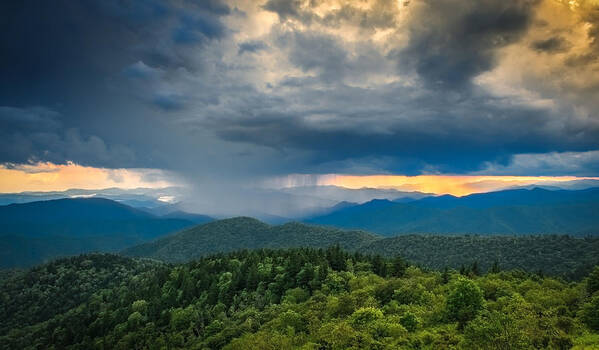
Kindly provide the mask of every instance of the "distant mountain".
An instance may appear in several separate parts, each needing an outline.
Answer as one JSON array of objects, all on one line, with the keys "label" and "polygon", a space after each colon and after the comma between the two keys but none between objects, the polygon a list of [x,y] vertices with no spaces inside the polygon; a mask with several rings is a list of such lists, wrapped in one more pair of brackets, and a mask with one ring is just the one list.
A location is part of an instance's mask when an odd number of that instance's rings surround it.
[{"label": "distant mountain", "polygon": [[393,189],[363,188],[357,189],[352,189],[338,186],[328,185],[323,186],[301,186],[284,188],[279,191],[295,195],[305,196],[343,202],[363,203],[375,199],[402,200],[413,200],[423,198],[432,195],[431,193],[424,193],[415,191],[411,192],[401,191]]},{"label": "distant mountain", "polygon": [[160,218],[167,219],[177,219],[186,220],[191,222],[195,224],[201,224],[216,220],[209,216],[199,214],[189,213],[179,210],[160,216]]},{"label": "distant mountain", "polygon": [[482,234],[572,234],[576,235],[599,234],[599,188],[574,191],[562,190],[553,191],[536,188],[509,190],[477,194],[461,197],[447,196],[429,197],[418,200],[402,203],[385,200],[375,200],[359,205],[342,208],[331,213],[305,220],[309,223],[352,229],[361,229],[387,235],[406,233],[432,233],[455,234],[471,233]]},{"label": "distant mountain", "polygon": [[144,188],[126,189],[114,188],[96,189],[92,190],[82,189],[71,189],[63,191],[35,192],[7,193],[0,193],[0,205],[6,205],[16,203],[26,203],[38,201],[43,201],[68,198],[104,198],[113,200],[130,206],[137,207],[153,208],[165,205],[167,202],[160,200],[166,198],[170,199],[179,197],[183,191],[177,187],[169,187],[160,189]]},{"label": "distant mountain", "polygon": [[275,215],[260,212],[255,214],[251,216],[270,225],[279,225],[295,221],[294,219],[286,217]]},{"label": "distant mountain", "polygon": [[509,189],[525,188],[529,189],[538,188],[558,190],[578,190],[587,189],[595,187],[599,187],[599,180],[593,179],[578,179],[580,180],[562,181],[548,181],[541,184],[532,185],[524,186],[517,186]]},{"label": "distant mountain", "polygon": [[111,200],[100,198],[77,198],[73,199],[62,199],[0,206],[0,267],[29,266],[59,256],[71,255],[91,251],[118,251],[126,247],[144,242],[193,225],[195,221],[188,218],[160,218],[148,213]]},{"label": "distant mountain", "polygon": [[111,200],[100,198],[76,198],[74,199],[64,199],[0,206],[0,233],[5,234],[14,234],[39,237],[58,234],[63,236],[80,237],[115,234],[124,235],[133,234],[144,239],[151,239],[170,231],[191,225],[192,221],[179,219],[162,219],[145,212]]},{"label": "distant mountain", "polygon": [[420,200],[412,202],[413,204],[442,208],[452,208],[461,206],[471,208],[486,208],[509,205],[513,206],[520,205],[530,206],[535,205],[576,204],[594,202],[599,202],[599,188],[594,188],[582,190],[553,190],[535,187],[528,189],[516,189],[483,193],[472,194],[464,197],[457,197],[448,195],[424,198]]},{"label": "distant mountain", "polygon": [[240,217],[229,219],[221,220],[194,227],[172,235],[154,241],[129,248],[123,251],[124,255],[135,257],[149,257],[171,262],[186,261],[213,253],[226,252],[242,249],[304,247],[326,247],[337,244],[346,249],[356,249],[381,238],[370,233],[359,231],[348,231],[307,225],[295,222],[276,226],[271,226],[255,219],[246,217]]}]

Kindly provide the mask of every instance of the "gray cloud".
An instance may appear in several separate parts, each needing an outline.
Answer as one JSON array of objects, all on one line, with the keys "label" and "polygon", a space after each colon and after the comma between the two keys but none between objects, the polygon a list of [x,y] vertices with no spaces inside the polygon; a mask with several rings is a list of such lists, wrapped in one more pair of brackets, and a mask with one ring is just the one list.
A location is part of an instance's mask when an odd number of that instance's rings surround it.
[{"label": "gray cloud", "polygon": [[[205,68],[201,50],[212,41],[219,40],[227,36],[227,27],[219,20],[230,13],[229,6],[219,1],[77,1],[56,1],[51,3],[25,0],[18,3],[1,3],[0,8],[0,49],[3,53],[0,57],[0,104],[14,109],[21,119],[18,125],[4,117],[0,122],[3,135],[2,162],[25,162],[38,159],[60,163],[75,161],[88,165],[112,167],[173,167],[168,155],[161,154],[182,146],[186,142],[178,142],[168,147],[173,136],[177,141],[178,130],[167,136],[161,134],[169,128],[160,113],[170,113],[181,110],[187,101],[185,94],[165,86],[163,82],[182,77],[181,71],[201,73]],[[47,118],[41,123],[22,125],[26,118],[34,112],[29,106],[43,106],[55,116],[49,120],[44,113],[36,112],[35,117]],[[154,145],[165,151],[152,150]]]},{"label": "gray cloud", "polygon": [[532,48],[540,52],[553,53],[559,53],[568,51],[571,46],[568,41],[561,37],[557,36],[542,40],[536,41],[532,43]]},{"label": "gray cloud", "polygon": [[299,21],[307,25],[316,23],[332,27],[338,27],[344,24],[350,24],[355,25],[363,29],[368,30],[392,28],[396,25],[396,20],[393,13],[396,9],[398,4],[396,0],[376,0],[370,8],[363,8],[354,4],[346,2],[337,5],[334,9],[330,10],[323,16],[316,14],[313,10],[327,1],[310,1],[306,2],[299,0],[268,0],[263,6],[264,9],[276,13],[281,21],[285,21],[291,19]]},{"label": "gray cloud", "polygon": [[249,52],[251,53],[266,49],[268,47],[267,46],[264,42],[260,41],[253,40],[251,41],[243,42],[239,44],[239,48],[238,52],[240,55],[244,53]]},{"label": "gray cloud", "polygon": [[535,3],[540,2],[535,0],[512,0],[504,1],[486,0],[469,3],[457,0],[428,0],[415,2],[417,13],[409,26],[409,44],[398,52],[398,60],[403,69],[414,69],[429,87],[447,89],[458,89],[469,85],[473,77],[494,67],[497,59],[497,50],[516,41],[525,33],[531,22]]},{"label": "gray cloud", "polygon": [[85,164],[91,160],[96,166],[109,166],[115,162],[125,163],[133,161],[134,156],[133,151],[122,145],[115,145],[107,146],[100,137],[93,135],[86,137],[82,137],[78,129],[72,128],[64,129],[60,119],[61,115],[54,111],[45,108],[35,107],[22,109],[9,107],[0,107],[0,122],[3,127],[0,131],[0,156],[4,162],[15,163],[25,163],[33,161],[48,161],[58,163],[63,163],[68,160]]},{"label": "gray cloud", "polygon": [[[36,159],[62,163],[70,160],[94,166],[172,169],[196,184],[221,183],[220,189],[252,179],[290,173],[370,173],[475,172],[494,164],[496,170],[505,172],[514,156],[599,150],[599,127],[595,116],[577,117],[581,107],[592,106],[593,87],[583,86],[576,106],[563,102],[563,93],[544,105],[492,93],[478,86],[476,78],[500,66],[503,50],[522,42],[526,50],[545,57],[566,47],[564,42],[523,41],[535,20],[539,1],[481,1],[433,0],[412,1],[406,6],[395,1],[372,1],[369,7],[346,3],[332,9],[315,11],[321,1],[268,1],[262,4],[249,2],[239,9],[218,1],[79,2],[59,1],[51,5],[27,1],[2,5],[1,13],[11,13],[10,20],[0,22],[0,41],[3,54],[0,58],[0,105],[11,106],[0,110],[2,145],[0,162],[18,163]],[[579,168],[568,168],[567,173],[589,174],[596,170],[587,163]],[[279,14],[272,25],[259,16],[263,10]],[[543,91],[540,83],[531,80],[526,87],[534,91]],[[564,56],[583,58],[591,53],[578,51]]]},{"label": "gray cloud", "polygon": [[506,175],[525,175],[552,176],[550,175],[562,176],[566,175],[585,176],[595,176],[599,171],[599,151],[589,151],[585,152],[554,152],[542,154],[517,154],[512,156],[506,164],[487,163],[480,174]]}]

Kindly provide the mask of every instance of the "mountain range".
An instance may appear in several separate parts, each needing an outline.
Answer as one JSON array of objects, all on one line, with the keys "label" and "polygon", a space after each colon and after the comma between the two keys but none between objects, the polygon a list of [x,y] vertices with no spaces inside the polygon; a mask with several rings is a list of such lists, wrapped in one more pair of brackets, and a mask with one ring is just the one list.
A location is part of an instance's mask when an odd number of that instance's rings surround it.
[{"label": "mountain range", "polygon": [[138,244],[193,225],[211,220],[211,218],[182,213],[171,213],[164,217],[160,217],[111,200],[100,198],[71,198],[0,206],[0,267],[26,266],[39,263],[55,257],[77,254],[92,251],[118,251],[132,245]]},{"label": "mountain range", "polygon": [[335,186],[301,186],[279,189],[266,189],[240,190],[220,197],[251,198],[255,204],[250,210],[237,208],[229,202],[218,203],[213,200],[207,202],[204,197],[196,194],[182,187],[170,187],[157,189],[147,188],[124,189],[112,188],[92,190],[84,189],[71,189],[64,191],[40,192],[5,193],[0,194],[0,205],[69,198],[106,198],[146,211],[157,216],[161,216],[178,211],[193,213],[207,214],[217,217],[228,217],[240,215],[249,215],[273,224],[287,222],[306,216],[322,215],[329,212],[330,208],[341,202],[361,203],[374,199],[386,199],[393,200],[403,198],[411,200],[422,198],[431,194],[416,192],[404,192],[392,189],[376,189],[372,188],[352,189]]},{"label": "mountain range", "polygon": [[410,233],[474,234],[561,234],[586,235],[599,233],[599,188],[572,191],[568,190],[551,190],[535,188],[531,189],[517,189],[477,194],[461,197],[447,195],[426,197],[418,200],[406,201],[373,200],[362,204],[344,207],[324,215],[308,218],[304,222],[349,229],[360,229],[387,235]]},{"label": "mountain range", "polygon": [[147,188],[142,188],[126,189],[116,188],[94,189],[70,189],[63,191],[51,191],[45,192],[31,191],[16,193],[0,193],[0,205],[4,205],[20,203],[27,203],[31,202],[70,198],[101,198],[110,199],[118,202],[124,204],[138,208],[157,208],[171,203],[168,200],[178,197],[183,190],[178,187],[168,187],[159,189]]},{"label": "mountain range", "polygon": [[[246,217],[213,221],[211,217],[183,212],[175,206],[155,210],[158,215],[117,202],[101,198],[71,198],[0,206],[0,267],[20,267],[33,265],[58,257],[93,251],[113,252],[122,251],[125,255],[151,257],[168,261],[183,261],[214,253],[257,248],[322,247],[338,244],[345,249],[365,251],[389,255],[397,253],[411,257],[404,235],[417,233],[462,235],[466,234],[489,235],[566,234],[576,236],[594,235],[599,232],[599,188],[573,191],[534,188],[508,190],[460,197],[446,196],[434,196],[418,199],[374,200],[361,204],[342,202],[321,211],[326,214],[305,219],[306,224],[295,222],[271,225]],[[423,251],[430,249],[442,255],[433,243],[420,243],[412,250]],[[450,241],[444,243],[458,246],[472,245],[468,238],[457,243]],[[388,242],[382,238],[394,234],[401,234]],[[525,246],[508,248],[512,250],[526,249]],[[418,241],[410,237],[408,246]],[[507,256],[498,250],[496,256]],[[477,243],[483,246],[490,240]],[[486,248],[492,250],[493,244]]]}]

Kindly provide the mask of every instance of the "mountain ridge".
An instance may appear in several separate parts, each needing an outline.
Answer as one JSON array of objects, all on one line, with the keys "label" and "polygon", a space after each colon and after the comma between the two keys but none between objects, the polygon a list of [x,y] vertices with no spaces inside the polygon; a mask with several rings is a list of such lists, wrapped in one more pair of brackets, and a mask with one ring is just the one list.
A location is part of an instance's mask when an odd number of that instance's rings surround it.
[{"label": "mountain ridge", "polygon": [[99,198],[70,198],[5,205],[0,208],[0,267],[29,266],[58,257],[93,251],[116,252],[123,249],[193,225],[193,221],[180,218],[162,218],[109,199]]},{"label": "mountain ridge", "polygon": [[236,217],[216,221],[196,226],[154,241],[128,248],[121,252],[123,255],[137,257],[149,257],[172,262],[179,262],[201,257],[213,253],[227,252],[242,249],[271,248],[313,247],[319,248],[337,244],[346,249],[354,249],[380,238],[376,235],[362,231],[349,231],[310,225],[297,222],[292,222],[279,225],[269,225],[253,218],[247,217]]},{"label": "mountain ridge", "polygon": [[412,233],[464,234],[472,233],[481,234],[572,234],[576,235],[599,234],[599,218],[596,214],[599,210],[599,188],[579,190],[564,190],[552,191],[536,188],[531,190],[521,189],[491,192],[460,197],[448,196],[428,197],[418,200],[402,203],[385,200],[373,200],[362,204],[341,209],[322,216],[311,217],[304,221],[309,223],[348,229],[360,229],[386,235]]}]

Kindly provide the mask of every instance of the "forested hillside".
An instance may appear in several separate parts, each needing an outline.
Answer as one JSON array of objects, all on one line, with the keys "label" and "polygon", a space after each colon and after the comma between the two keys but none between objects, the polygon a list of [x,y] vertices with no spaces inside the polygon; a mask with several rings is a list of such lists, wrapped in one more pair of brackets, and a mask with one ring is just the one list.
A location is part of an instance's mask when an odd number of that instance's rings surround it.
[{"label": "forested hillside", "polygon": [[22,272],[15,270],[4,270],[6,275],[0,276],[1,304],[0,333],[5,334],[8,330],[45,321],[57,314],[65,312],[89,300],[92,295],[100,290],[118,287],[123,283],[127,282],[130,278],[143,272],[152,272],[164,264],[155,261],[145,260],[135,260],[108,254],[90,254],[59,260]]},{"label": "forested hillside", "polygon": [[537,188],[529,190],[523,189],[483,193],[460,197],[449,196],[429,197],[405,203],[394,202],[386,200],[375,200],[359,205],[340,209],[326,215],[310,218],[305,222],[349,229],[360,229],[387,235],[406,233],[457,234],[567,234],[583,236],[599,234],[599,194],[599,188],[572,191],[564,190],[553,191]]},{"label": "forested hillside", "polygon": [[375,241],[381,237],[362,231],[351,231],[307,225],[299,223],[289,223],[276,226],[272,226],[252,218],[243,217],[221,220],[194,227],[158,240],[129,248],[123,251],[124,255],[135,257],[148,257],[170,262],[184,262],[214,253],[227,252],[242,249],[307,247],[324,248],[337,244],[346,249],[357,249]]},{"label": "forested hillside", "polygon": [[578,279],[588,274],[594,265],[599,264],[599,237],[587,237],[583,238],[561,235],[510,236],[450,235],[401,235],[376,241],[359,250],[364,253],[379,254],[390,257],[398,255],[404,257],[417,264],[432,269],[440,269],[447,267],[458,269],[463,265],[467,268],[476,263],[481,271],[488,271],[495,262],[504,269],[520,269],[531,272],[539,272],[555,276],[560,276],[570,279]]},{"label": "forested hillside", "polygon": [[0,284],[1,308],[4,316],[0,330],[0,345],[3,349],[48,348],[81,349],[356,349],[523,349],[540,348],[563,349],[590,349],[599,344],[599,267],[587,279],[571,283],[518,271],[497,271],[484,275],[451,271],[424,271],[399,258],[391,259],[345,252],[335,247],[325,250],[306,249],[244,251],[207,257],[180,266],[139,261],[108,255],[90,255],[61,260],[29,271],[4,275]]},{"label": "forested hillside", "polygon": [[241,249],[306,247],[325,248],[338,244],[344,249],[366,253],[383,255],[389,257],[402,256],[423,267],[437,269],[448,267],[458,269],[463,265],[467,268],[476,263],[481,271],[487,271],[495,263],[507,269],[517,268],[531,272],[540,272],[569,279],[576,279],[586,275],[595,264],[599,264],[599,237],[590,237],[582,238],[567,236],[545,235],[525,236],[433,235],[403,235],[387,238],[362,231],[345,231],[337,229],[296,223],[272,226],[251,218],[241,217],[217,221],[194,227],[152,242],[146,243],[126,249],[122,254],[133,257],[147,257],[169,262],[184,262],[214,253],[225,252]]}]

